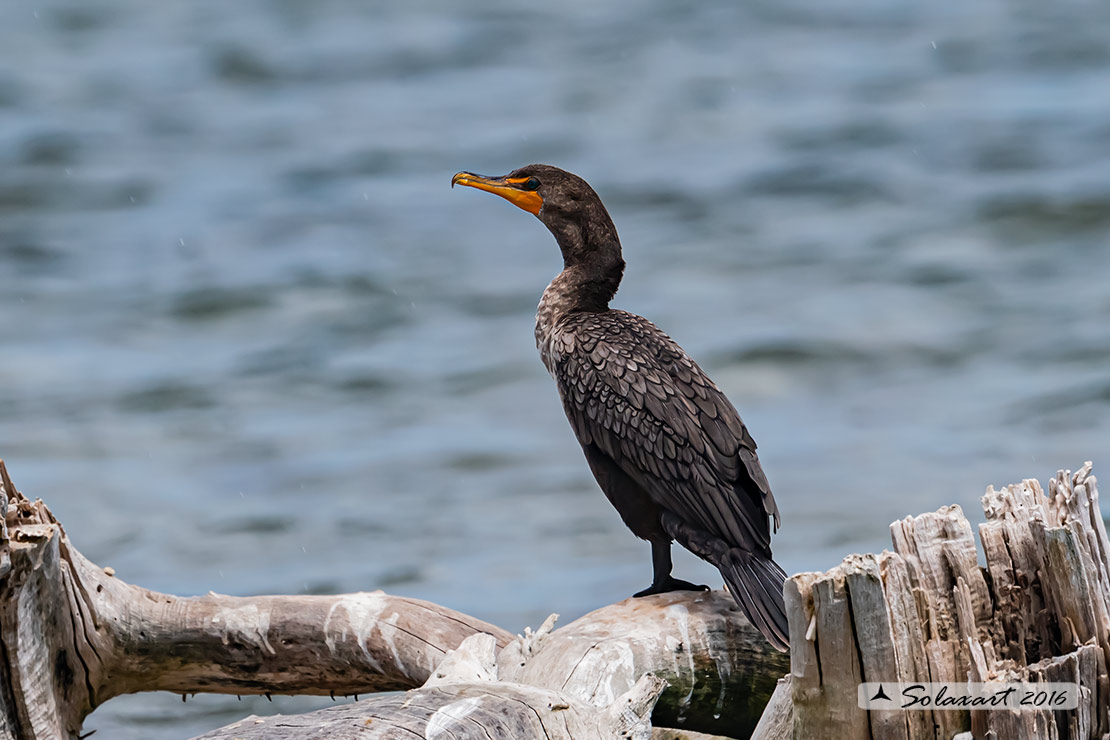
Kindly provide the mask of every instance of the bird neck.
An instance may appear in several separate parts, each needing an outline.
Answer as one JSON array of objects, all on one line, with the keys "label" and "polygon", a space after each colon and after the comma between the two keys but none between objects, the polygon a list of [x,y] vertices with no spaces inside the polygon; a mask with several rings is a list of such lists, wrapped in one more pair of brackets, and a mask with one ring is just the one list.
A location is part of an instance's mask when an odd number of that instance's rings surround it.
[{"label": "bird neck", "polygon": [[583,311],[605,311],[619,287],[625,265],[617,232],[609,216],[598,202],[598,212],[587,214],[586,218],[563,221],[549,225],[563,255],[564,269],[545,291],[545,298],[551,295],[566,312]]},{"label": "bird neck", "polygon": [[561,318],[573,313],[606,311],[619,286],[625,265],[615,231],[610,223],[610,230],[606,236],[606,241],[590,243],[585,239],[580,229],[551,229],[558,241],[564,257],[564,269],[553,279],[544,292],[537,309],[535,336],[545,366],[552,370],[552,341]]},{"label": "bird neck", "polygon": [[552,281],[544,292],[540,305],[550,309],[554,319],[573,312],[598,312],[607,310],[611,301],[618,289],[624,268],[624,262],[618,254],[613,262],[569,265]]},{"label": "bird neck", "polygon": [[536,343],[547,370],[552,371],[552,342],[561,319],[571,314],[583,312],[600,312],[608,310],[608,304],[618,289],[624,265],[618,250],[615,262],[605,265],[592,263],[565,266],[562,272],[554,278],[545,290],[537,308],[535,332]]}]

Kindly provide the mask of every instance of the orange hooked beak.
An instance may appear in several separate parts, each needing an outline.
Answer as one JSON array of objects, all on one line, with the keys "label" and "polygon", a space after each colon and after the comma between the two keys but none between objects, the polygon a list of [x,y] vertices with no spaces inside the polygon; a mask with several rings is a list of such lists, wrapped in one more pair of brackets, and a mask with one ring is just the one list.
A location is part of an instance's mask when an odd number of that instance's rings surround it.
[{"label": "orange hooked beak", "polygon": [[475,188],[496,194],[512,203],[520,208],[537,216],[544,205],[543,197],[535,190],[525,190],[522,186],[531,178],[510,178],[506,177],[496,178],[487,177],[467,172],[457,172],[452,179],[452,186],[459,185]]}]

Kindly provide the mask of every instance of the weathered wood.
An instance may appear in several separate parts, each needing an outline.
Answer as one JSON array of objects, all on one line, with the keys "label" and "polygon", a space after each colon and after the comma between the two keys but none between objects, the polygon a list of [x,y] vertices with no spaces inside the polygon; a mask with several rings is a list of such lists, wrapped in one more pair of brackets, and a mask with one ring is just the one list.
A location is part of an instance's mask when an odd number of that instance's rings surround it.
[{"label": "weathered wood", "polygon": [[[898,670],[889,614],[883,594],[878,560],[874,555],[852,556],[845,561],[846,569],[845,580],[853,619],[852,626],[858,646],[861,665],[861,675],[897,675]],[[906,713],[886,710],[878,710],[866,713],[874,740],[908,740]]]},{"label": "weathered wood", "polygon": [[[784,585],[784,599],[788,617],[791,640],[791,663],[790,682],[791,696],[794,706],[810,706],[812,711],[800,717],[793,717],[797,737],[805,737],[810,730],[806,725],[807,721],[817,720],[819,732],[821,711],[820,706],[827,700],[823,689],[815,642],[816,624],[813,602],[813,584],[819,575],[815,573],[803,573],[788,579]],[[795,638],[801,636],[801,641]]]},{"label": "weathered wood", "polygon": [[401,737],[425,738],[429,740],[511,738],[518,740],[610,740],[614,738],[649,740],[652,736],[650,713],[666,682],[648,673],[603,708],[582,702],[559,691],[499,680],[494,637],[487,635],[472,635],[445,659],[424,687],[398,695],[376,696],[350,704],[296,716],[252,717],[203,735],[195,740],[287,740],[326,737],[330,740],[390,740]]},{"label": "weathered wood", "polygon": [[[462,725],[498,737],[562,736],[601,737],[602,728],[641,737],[659,692],[644,693],[643,677],[657,671],[648,686],[669,686],[656,716],[657,725],[676,724],[673,737],[696,738],[701,730],[740,728],[743,737],[756,722],[777,678],[787,671],[786,657],[771,648],[723,592],[679,592],[620,602],[553,632],[554,619],[516,639],[502,629],[432,603],[375,592],[333,596],[179,597],[135,587],[81,556],[42,501],[31,502],[15,491],[0,461],[0,646],[0,740],[58,740],[78,737],[83,717],[109,698],[134,691],[343,694],[417,690],[408,703],[389,696],[322,714],[241,724],[233,736],[282,732],[282,738],[315,737],[357,720],[363,737],[367,719],[387,733],[438,732],[459,708],[473,708]],[[497,680],[499,652],[502,674]]]},{"label": "weathered wood", "polygon": [[[259,737],[287,740],[346,737],[637,738],[704,740],[703,731],[743,738],[754,725],[756,739],[919,740],[941,736],[1104,740],[1110,736],[1110,547],[1089,465],[1074,474],[1060,473],[1044,491],[1034,480],[986,493],[980,535],[988,565],[980,568],[971,527],[957,506],[892,524],[893,553],[850,557],[829,572],[794,575],[784,589],[791,629],[790,679],[775,686],[785,659],[766,645],[723,592],[682,592],[620,602],[554,631],[554,619],[516,639],[497,627],[426,602],[375,593],[332,596],[174,597],[131,586],[79,555],[45,505],[18,495],[0,465],[0,740],[76,739],[83,716],[112,695],[147,689],[249,693],[356,693],[409,690],[296,717],[252,718],[203,736],[212,740]],[[868,681],[1075,681],[1081,688],[1080,708],[1074,711],[862,712],[855,704],[857,682]],[[773,698],[757,726],[754,718],[768,696]]]},{"label": "weathered wood", "polygon": [[[814,580],[810,586],[812,597],[812,623],[815,628],[812,641],[816,648],[817,690],[795,691],[794,720],[797,734],[806,737],[815,737],[819,733],[826,733],[830,737],[863,737],[868,733],[868,720],[865,712],[856,706],[856,692],[828,691],[831,686],[824,674],[836,675],[843,686],[854,686],[860,682],[862,674],[857,650],[852,642],[853,630],[844,569],[834,569],[827,574]],[[806,698],[799,702],[799,696]]]},{"label": "weathered wood", "polygon": [[430,603],[376,592],[327,596],[266,596],[243,598],[218,595],[184,598],[153,592],[126,583],[84,558],[69,542],[64,530],[41,501],[30,502],[16,491],[0,461],[0,494],[4,519],[0,551],[6,572],[0,579],[0,709],[0,738],[76,738],[84,717],[107,698],[134,691],[163,690],[181,692],[351,694],[406,689],[422,685],[446,654],[469,636],[484,632],[502,646],[513,640],[508,632],[468,616]]},{"label": "weathered wood", "polygon": [[[914,579],[910,572],[910,564],[901,555],[885,550],[880,557],[880,571],[890,619],[891,635],[898,675],[907,681],[925,682],[930,680],[928,657],[925,645],[925,621],[923,617],[924,599],[919,599],[920,591],[913,586]],[[935,740],[933,713],[930,708],[922,711],[905,714],[909,740]],[[887,675],[883,673],[868,672],[870,676]]]},{"label": "weathered wood", "polygon": [[[987,521],[979,527],[987,562],[986,577],[978,562],[971,527],[959,507],[951,506],[892,524],[893,553],[883,553],[876,568],[873,556],[851,556],[826,574],[799,574],[788,580],[785,591],[791,620],[794,737],[850,739],[954,737],[970,729],[973,737],[1098,740],[1110,733],[1110,676],[1106,673],[1110,651],[1110,544],[1097,502],[1097,485],[1089,464],[1074,474],[1061,472],[1050,483],[1048,497],[1034,480],[997,491],[990,487],[982,499]],[[863,726],[853,716],[858,681],[954,682],[995,680],[1076,682],[1081,688],[1081,705],[1076,711],[993,711],[869,712]]]},{"label": "weathered wood", "polygon": [[788,740],[793,737],[793,707],[791,681],[791,677],[788,675],[778,681],[776,688],[749,740]]},{"label": "weathered wood", "polygon": [[687,730],[668,728],[652,728],[651,740],[734,740],[736,739],[723,736],[713,735]]},{"label": "weathered wood", "polygon": [[789,670],[789,657],[770,648],[760,633],[749,624],[731,597],[724,591],[676,592],[626,600],[597,610],[562,628],[550,632],[553,619],[504,650],[499,659],[501,679],[567,691],[568,695],[597,706],[606,706],[649,671],[669,684],[655,707],[653,724],[736,738],[750,735],[775,687],[776,680]]},{"label": "weathered wood", "polygon": [[399,694],[372,696],[357,702],[293,716],[250,717],[200,736],[195,740],[281,740],[308,738],[327,738],[331,740],[394,740],[400,738],[426,738],[430,740],[452,740],[498,738],[526,740],[612,740],[620,737],[649,740],[651,733],[649,718],[641,716],[637,725],[620,724],[621,715],[567,699],[560,693],[534,687],[502,682],[456,683]]}]

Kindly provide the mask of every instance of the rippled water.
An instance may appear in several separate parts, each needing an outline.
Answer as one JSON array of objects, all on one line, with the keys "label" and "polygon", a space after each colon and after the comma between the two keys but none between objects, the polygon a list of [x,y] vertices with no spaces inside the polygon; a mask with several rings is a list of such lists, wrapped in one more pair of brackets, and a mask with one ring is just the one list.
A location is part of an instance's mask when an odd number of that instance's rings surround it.
[{"label": "rippled water", "polygon": [[[492,196],[447,187],[459,168],[498,174],[534,160],[580,172],[601,192],[621,232],[629,267],[616,305],[650,316],[699,359],[740,408],[757,441],[785,519],[774,550],[787,571],[827,568],[848,552],[883,548],[890,520],[955,501],[974,513],[983,488],[1093,460],[1105,466],[1110,438],[1110,7],[1103,2],[777,3],[391,3],[291,0],[174,3],[45,1],[0,8],[0,450],[22,490],[46,499],[85,554],[135,583],[179,593],[333,592],[376,588],[431,599],[518,630],[557,610],[568,619],[642,588],[651,577],[647,547],[628,534],[593,483],[531,342],[534,303],[560,264],[551,238],[535,220]],[[320,702],[149,695],[113,700],[86,723],[111,738],[183,738],[251,712],[307,710]],[[713,571],[688,557],[678,560],[683,574],[713,582]]]}]

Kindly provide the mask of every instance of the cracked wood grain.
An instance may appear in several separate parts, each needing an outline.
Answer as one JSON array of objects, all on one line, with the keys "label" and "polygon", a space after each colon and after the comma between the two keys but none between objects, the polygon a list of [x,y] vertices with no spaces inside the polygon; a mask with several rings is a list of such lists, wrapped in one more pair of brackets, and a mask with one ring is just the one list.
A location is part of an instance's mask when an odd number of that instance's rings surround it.
[{"label": "cracked wood grain", "polygon": [[[987,520],[979,526],[987,567],[979,566],[972,529],[958,506],[897,521],[890,528],[895,551],[876,556],[851,556],[829,572],[798,574],[788,580],[785,591],[791,626],[793,736],[842,740],[919,740],[968,732],[975,737],[1022,738],[1058,737],[1062,740],[1103,740],[1110,731],[1110,561],[1110,542],[1098,504],[1097,484],[1089,463],[1074,473],[1061,471],[1049,484],[1048,495],[1033,479],[999,490],[989,487],[982,501]],[[865,712],[855,706],[858,681],[959,682],[969,681],[1075,681],[1083,688],[1080,708],[1068,712],[1004,711]]]}]

